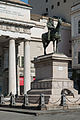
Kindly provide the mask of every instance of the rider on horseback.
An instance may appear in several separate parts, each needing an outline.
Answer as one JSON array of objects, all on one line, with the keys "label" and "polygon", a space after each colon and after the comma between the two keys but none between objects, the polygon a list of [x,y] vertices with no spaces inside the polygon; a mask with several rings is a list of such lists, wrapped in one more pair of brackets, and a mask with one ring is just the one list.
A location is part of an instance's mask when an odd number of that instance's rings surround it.
[{"label": "rider on horseback", "polygon": [[62,20],[60,19],[59,18],[56,26],[54,26],[53,18],[49,18],[48,23],[47,21],[48,32],[42,34],[42,40],[44,49],[44,53],[46,56],[46,49],[50,42],[51,41],[53,41],[53,45],[56,45],[52,47],[56,48],[54,50],[56,53],[57,51],[57,46],[59,42],[60,40],[61,42],[60,37],[61,39],[61,34],[59,33],[61,24],[62,24]]},{"label": "rider on horseback", "polygon": [[47,23],[48,31],[48,41],[52,40],[50,39],[51,35],[50,37],[51,33],[50,35],[52,29],[55,29],[54,25],[53,20],[52,18],[49,18]]}]

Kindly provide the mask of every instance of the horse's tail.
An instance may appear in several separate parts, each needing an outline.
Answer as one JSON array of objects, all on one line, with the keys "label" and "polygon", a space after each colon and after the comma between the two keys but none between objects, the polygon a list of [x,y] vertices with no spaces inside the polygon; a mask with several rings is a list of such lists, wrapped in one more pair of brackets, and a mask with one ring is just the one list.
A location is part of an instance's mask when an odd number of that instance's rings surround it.
[{"label": "horse's tail", "polygon": [[42,34],[42,41],[44,47],[45,41],[45,34]]},{"label": "horse's tail", "polygon": [[48,45],[50,41],[48,41],[48,33],[44,33],[43,35],[42,33],[42,42],[44,47],[46,48]]}]

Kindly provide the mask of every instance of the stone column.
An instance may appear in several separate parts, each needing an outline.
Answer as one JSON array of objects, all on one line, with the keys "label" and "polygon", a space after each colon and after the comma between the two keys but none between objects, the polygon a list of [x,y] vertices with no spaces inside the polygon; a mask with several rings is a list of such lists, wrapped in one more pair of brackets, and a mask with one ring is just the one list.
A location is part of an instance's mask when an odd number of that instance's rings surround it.
[{"label": "stone column", "polygon": [[17,78],[18,86],[17,90],[19,90],[17,92],[19,96],[20,94],[20,86],[19,75],[19,65],[17,65]]},{"label": "stone column", "polygon": [[12,91],[12,95],[13,93],[15,96],[16,92],[16,59],[15,46],[15,40],[13,39],[9,41],[9,95]]},{"label": "stone column", "polygon": [[30,90],[30,82],[31,84],[30,75],[30,41],[25,41],[24,44],[24,93],[25,95],[27,91]]}]

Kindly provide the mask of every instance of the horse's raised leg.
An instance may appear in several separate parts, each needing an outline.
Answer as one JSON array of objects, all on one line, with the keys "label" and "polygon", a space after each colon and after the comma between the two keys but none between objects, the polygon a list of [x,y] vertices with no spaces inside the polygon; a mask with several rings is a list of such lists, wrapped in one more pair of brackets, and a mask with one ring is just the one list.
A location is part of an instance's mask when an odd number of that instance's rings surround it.
[{"label": "horse's raised leg", "polygon": [[44,48],[44,55],[46,55],[46,48]]},{"label": "horse's raised leg", "polygon": [[56,54],[57,50],[57,41],[55,39],[53,42],[53,50]]},{"label": "horse's raised leg", "polygon": [[55,41],[53,41],[53,52],[55,52]]},{"label": "horse's raised leg", "polygon": [[57,43],[56,39],[54,43],[55,45],[55,52],[57,52]]}]

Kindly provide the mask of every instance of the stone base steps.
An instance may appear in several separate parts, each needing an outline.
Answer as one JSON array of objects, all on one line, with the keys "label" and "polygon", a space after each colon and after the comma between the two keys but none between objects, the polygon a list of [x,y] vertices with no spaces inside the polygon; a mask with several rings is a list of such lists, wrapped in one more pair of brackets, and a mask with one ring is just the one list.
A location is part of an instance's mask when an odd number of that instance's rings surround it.
[{"label": "stone base steps", "polygon": [[[28,95],[28,100],[30,104],[39,104],[40,102],[40,95]],[[15,102],[16,100],[16,103],[23,103],[24,101],[24,97],[22,96],[18,96],[20,97],[16,98]],[[45,98],[45,104],[48,104],[50,96],[51,95],[46,95]]]},{"label": "stone base steps", "polygon": [[52,81],[51,80],[49,81],[45,81],[47,80],[43,81],[39,80],[41,81],[36,81],[36,80],[32,82],[31,85],[31,89],[51,89],[52,87]]},{"label": "stone base steps", "polygon": [[24,96],[20,96],[17,98],[15,98],[15,102],[19,103],[23,103],[24,101]]},{"label": "stone base steps", "polygon": [[72,105],[68,105],[68,109],[76,109],[80,108],[80,104],[70,104]]},{"label": "stone base steps", "polygon": [[80,105],[78,104],[74,104],[63,106],[50,104],[48,105],[46,105],[48,111],[49,110],[64,110],[62,109],[66,110],[71,109],[76,109],[80,108]]},{"label": "stone base steps", "polygon": [[52,93],[51,89],[34,89],[36,90],[33,89],[29,91],[28,90],[28,95],[32,95],[30,94],[34,95],[39,94],[37,95],[44,94],[51,94]]},{"label": "stone base steps", "polygon": [[[50,104],[45,106],[47,107],[47,110],[62,110],[63,108],[63,106]],[[66,107],[66,109],[67,109],[67,108]]]}]

